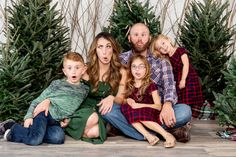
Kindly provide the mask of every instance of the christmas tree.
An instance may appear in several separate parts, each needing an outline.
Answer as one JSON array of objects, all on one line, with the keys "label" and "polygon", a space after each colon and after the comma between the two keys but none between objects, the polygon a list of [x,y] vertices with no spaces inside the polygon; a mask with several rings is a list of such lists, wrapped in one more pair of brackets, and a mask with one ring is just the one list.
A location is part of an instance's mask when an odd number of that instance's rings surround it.
[{"label": "christmas tree", "polygon": [[1,69],[0,72],[0,120],[11,118],[18,120],[18,119],[22,120],[22,118],[29,106],[30,102],[42,92],[49,84],[53,80],[62,76],[61,69],[61,61],[64,53],[70,50],[70,44],[68,36],[68,28],[62,25],[62,17],[59,11],[55,10],[56,5],[50,6],[51,0],[21,0],[17,2],[12,2],[12,7],[8,8],[7,12],[8,14],[8,23],[5,36],[8,38],[6,45],[2,45],[1,50],[1,54],[2,56],[0,64]]},{"label": "christmas tree", "polygon": [[225,81],[223,75],[221,71],[226,69],[226,64],[230,57],[233,52],[226,53],[230,45],[229,42],[234,33],[232,29],[227,27],[227,20],[229,19],[229,15],[230,11],[227,10],[228,3],[226,2],[222,4],[218,1],[212,0],[205,0],[202,2],[197,2],[193,1],[190,6],[190,8],[186,13],[184,22],[182,26],[180,26],[181,33],[180,36],[180,42],[189,52],[192,63],[198,72],[203,86],[203,93],[205,98],[211,105],[215,98],[212,92],[221,92],[225,85]]},{"label": "christmas tree", "polygon": [[218,115],[218,121],[220,125],[233,126],[235,129],[236,127],[236,58],[233,58],[229,67],[226,72],[225,70],[223,73],[225,77],[227,86],[226,87],[223,91],[222,93],[214,93],[215,97],[215,99],[214,104],[215,104],[214,108],[216,112]]},{"label": "christmas tree", "polygon": [[159,18],[154,16],[156,15],[151,11],[153,7],[149,7],[149,0],[147,1],[143,4],[142,3],[137,1],[138,0],[130,0],[126,1],[122,0],[115,0],[113,12],[109,20],[109,26],[106,28],[104,28],[104,31],[110,32],[116,39],[123,49],[123,51],[127,51],[130,50],[130,46],[127,38],[129,31],[130,27],[134,24],[140,22],[144,23],[149,27],[151,35],[156,35],[160,33],[160,25]]}]

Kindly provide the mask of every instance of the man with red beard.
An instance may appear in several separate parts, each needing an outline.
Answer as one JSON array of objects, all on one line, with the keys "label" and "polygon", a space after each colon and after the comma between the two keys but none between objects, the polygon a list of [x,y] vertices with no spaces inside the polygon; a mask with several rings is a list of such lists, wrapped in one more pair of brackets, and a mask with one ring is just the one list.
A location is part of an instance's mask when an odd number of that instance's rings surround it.
[{"label": "man with red beard", "polygon": [[[174,135],[177,141],[182,142],[188,142],[190,139],[190,135],[189,131],[190,127],[188,122],[190,121],[192,116],[191,109],[188,105],[184,104],[177,104],[177,97],[175,83],[172,68],[169,62],[163,59],[159,58],[155,58],[150,51],[149,48],[151,37],[149,29],[145,24],[141,23],[135,23],[131,28],[129,34],[128,39],[131,45],[132,50],[120,54],[120,59],[123,64],[127,64],[130,58],[135,54],[140,54],[146,57],[150,64],[151,70],[151,78],[157,85],[159,93],[160,94],[163,106],[159,117],[163,127]],[[120,110],[120,105],[114,104],[111,112],[110,112],[103,116],[103,118],[116,128],[120,130],[126,135],[135,139],[139,140],[143,140],[145,138],[139,133],[130,125],[122,114]]]}]

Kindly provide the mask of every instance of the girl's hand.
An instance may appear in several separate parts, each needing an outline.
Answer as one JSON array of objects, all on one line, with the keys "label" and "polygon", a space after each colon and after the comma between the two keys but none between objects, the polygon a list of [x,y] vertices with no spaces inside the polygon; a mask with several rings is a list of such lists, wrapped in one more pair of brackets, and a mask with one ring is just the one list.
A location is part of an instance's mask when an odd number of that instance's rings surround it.
[{"label": "girl's hand", "polygon": [[69,123],[69,119],[65,119],[67,118],[63,119],[60,123],[61,127],[63,128],[67,127]]},{"label": "girl's hand", "polygon": [[185,88],[186,80],[184,79],[185,80],[181,80],[179,84],[179,88],[181,89]]},{"label": "girl's hand", "polygon": [[115,97],[111,95],[108,96],[100,101],[97,105],[98,107],[99,105],[99,112],[102,114],[100,115],[105,115],[107,113],[111,111],[114,101],[114,99]]},{"label": "girl's hand", "polygon": [[33,117],[35,117],[41,112],[45,111],[45,116],[49,115],[48,114],[49,109],[50,101],[49,99],[46,99],[44,100],[40,103],[38,104],[34,110]]},{"label": "girl's hand", "polygon": [[30,125],[33,125],[33,118],[29,118],[24,121],[24,126],[25,128],[29,128]]},{"label": "girl's hand", "polygon": [[128,105],[132,107],[134,109],[142,108],[143,106],[141,104],[134,102],[136,101],[130,98],[128,98],[127,101]]},{"label": "girl's hand", "polygon": [[127,98],[127,100],[126,100],[128,105],[132,106],[131,107],[135,105],[135,101],[131,98]]}]

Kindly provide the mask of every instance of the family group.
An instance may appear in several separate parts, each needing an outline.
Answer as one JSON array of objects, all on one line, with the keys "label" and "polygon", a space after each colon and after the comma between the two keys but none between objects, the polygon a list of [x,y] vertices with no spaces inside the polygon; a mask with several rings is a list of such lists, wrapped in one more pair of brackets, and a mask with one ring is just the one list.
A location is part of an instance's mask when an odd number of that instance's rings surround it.
[{"label": "family group", "polygon": [[201,87],[197,73],[191,64],[188,55],[188,51],[184,48],[173,45],[170,39],[164,35],[159,35],[151,37],[149,29],[144,23],[136,23],[131,27],[128,37],[131,47],[130,51],[121,53],[119,44],[116,41],[109,33],[103,32],[99,33],[94,39],[89,50],[86,64],[81,54],[74,52],[67,52],[63,57],[63,72],[65,76],[63,79],[55,80],[32,102],[25,116],[23,125],[16,123],[12,120],[6,120],[0,124],[0,132],[6,141],[24,143],[28,145],[38,145],[43,143],[58,144],[63,144],[65,140],[65,133],[77,140],[81,140],[97,144],[102,143],[106,140],[109,126],[118,130],[128,137],[138,140],[147,140],[150,145],[156,145],[160,139],[164,141],[164,147],[171,148],[176,145],[176,141],[181,142],[188,142],[190,139],[190,122],[192,118],[197,118],[203,104],[203,99]]}]

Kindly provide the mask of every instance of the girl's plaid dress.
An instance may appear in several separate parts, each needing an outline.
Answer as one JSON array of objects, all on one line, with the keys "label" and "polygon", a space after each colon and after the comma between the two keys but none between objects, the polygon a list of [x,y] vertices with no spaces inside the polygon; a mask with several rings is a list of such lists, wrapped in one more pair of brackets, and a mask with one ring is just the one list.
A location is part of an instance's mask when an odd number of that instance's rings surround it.
[{"label": "girl's plaid dress", "polygon": [[[130,106],[127,104],[122,104],[121,109],[122,112],[130,124],[137,122],[144,121],[152,121],[161,124],[159,120],[159,111],[155,109],[147,107],[142,108],[134,109]],[[134,99],[136,103],[154,104],[154,103],[151,92],[157,90],[157,87],[155,83],[151,83],[147,88],[145,93],[143,96],[139,95],[139,89],[137,88],[135,88],[131,95],[128,97]]]},{"label": "girl's plaid dress", "polygon": [[186,79],[186,83],[185,88],[181,89],[179,88],[179,84],[182,76],[183,62],[182,64],[181,56],[188,53],[186,49],[184,48],[177,48],[176,52],[170,57],[170,61],[171,63],[173,68],[174,78],[176,82],[176,86],[178,98],[178,103],[184,103],[190,105],[191,105],[192,111],[192,116],[196,118],[198,117],[201,111],[202,105],[203,107],[203,102],[202,87],[200,83],[199,77],[197,73],[191,64],[189,59],[189,70],[188,75]]}]

